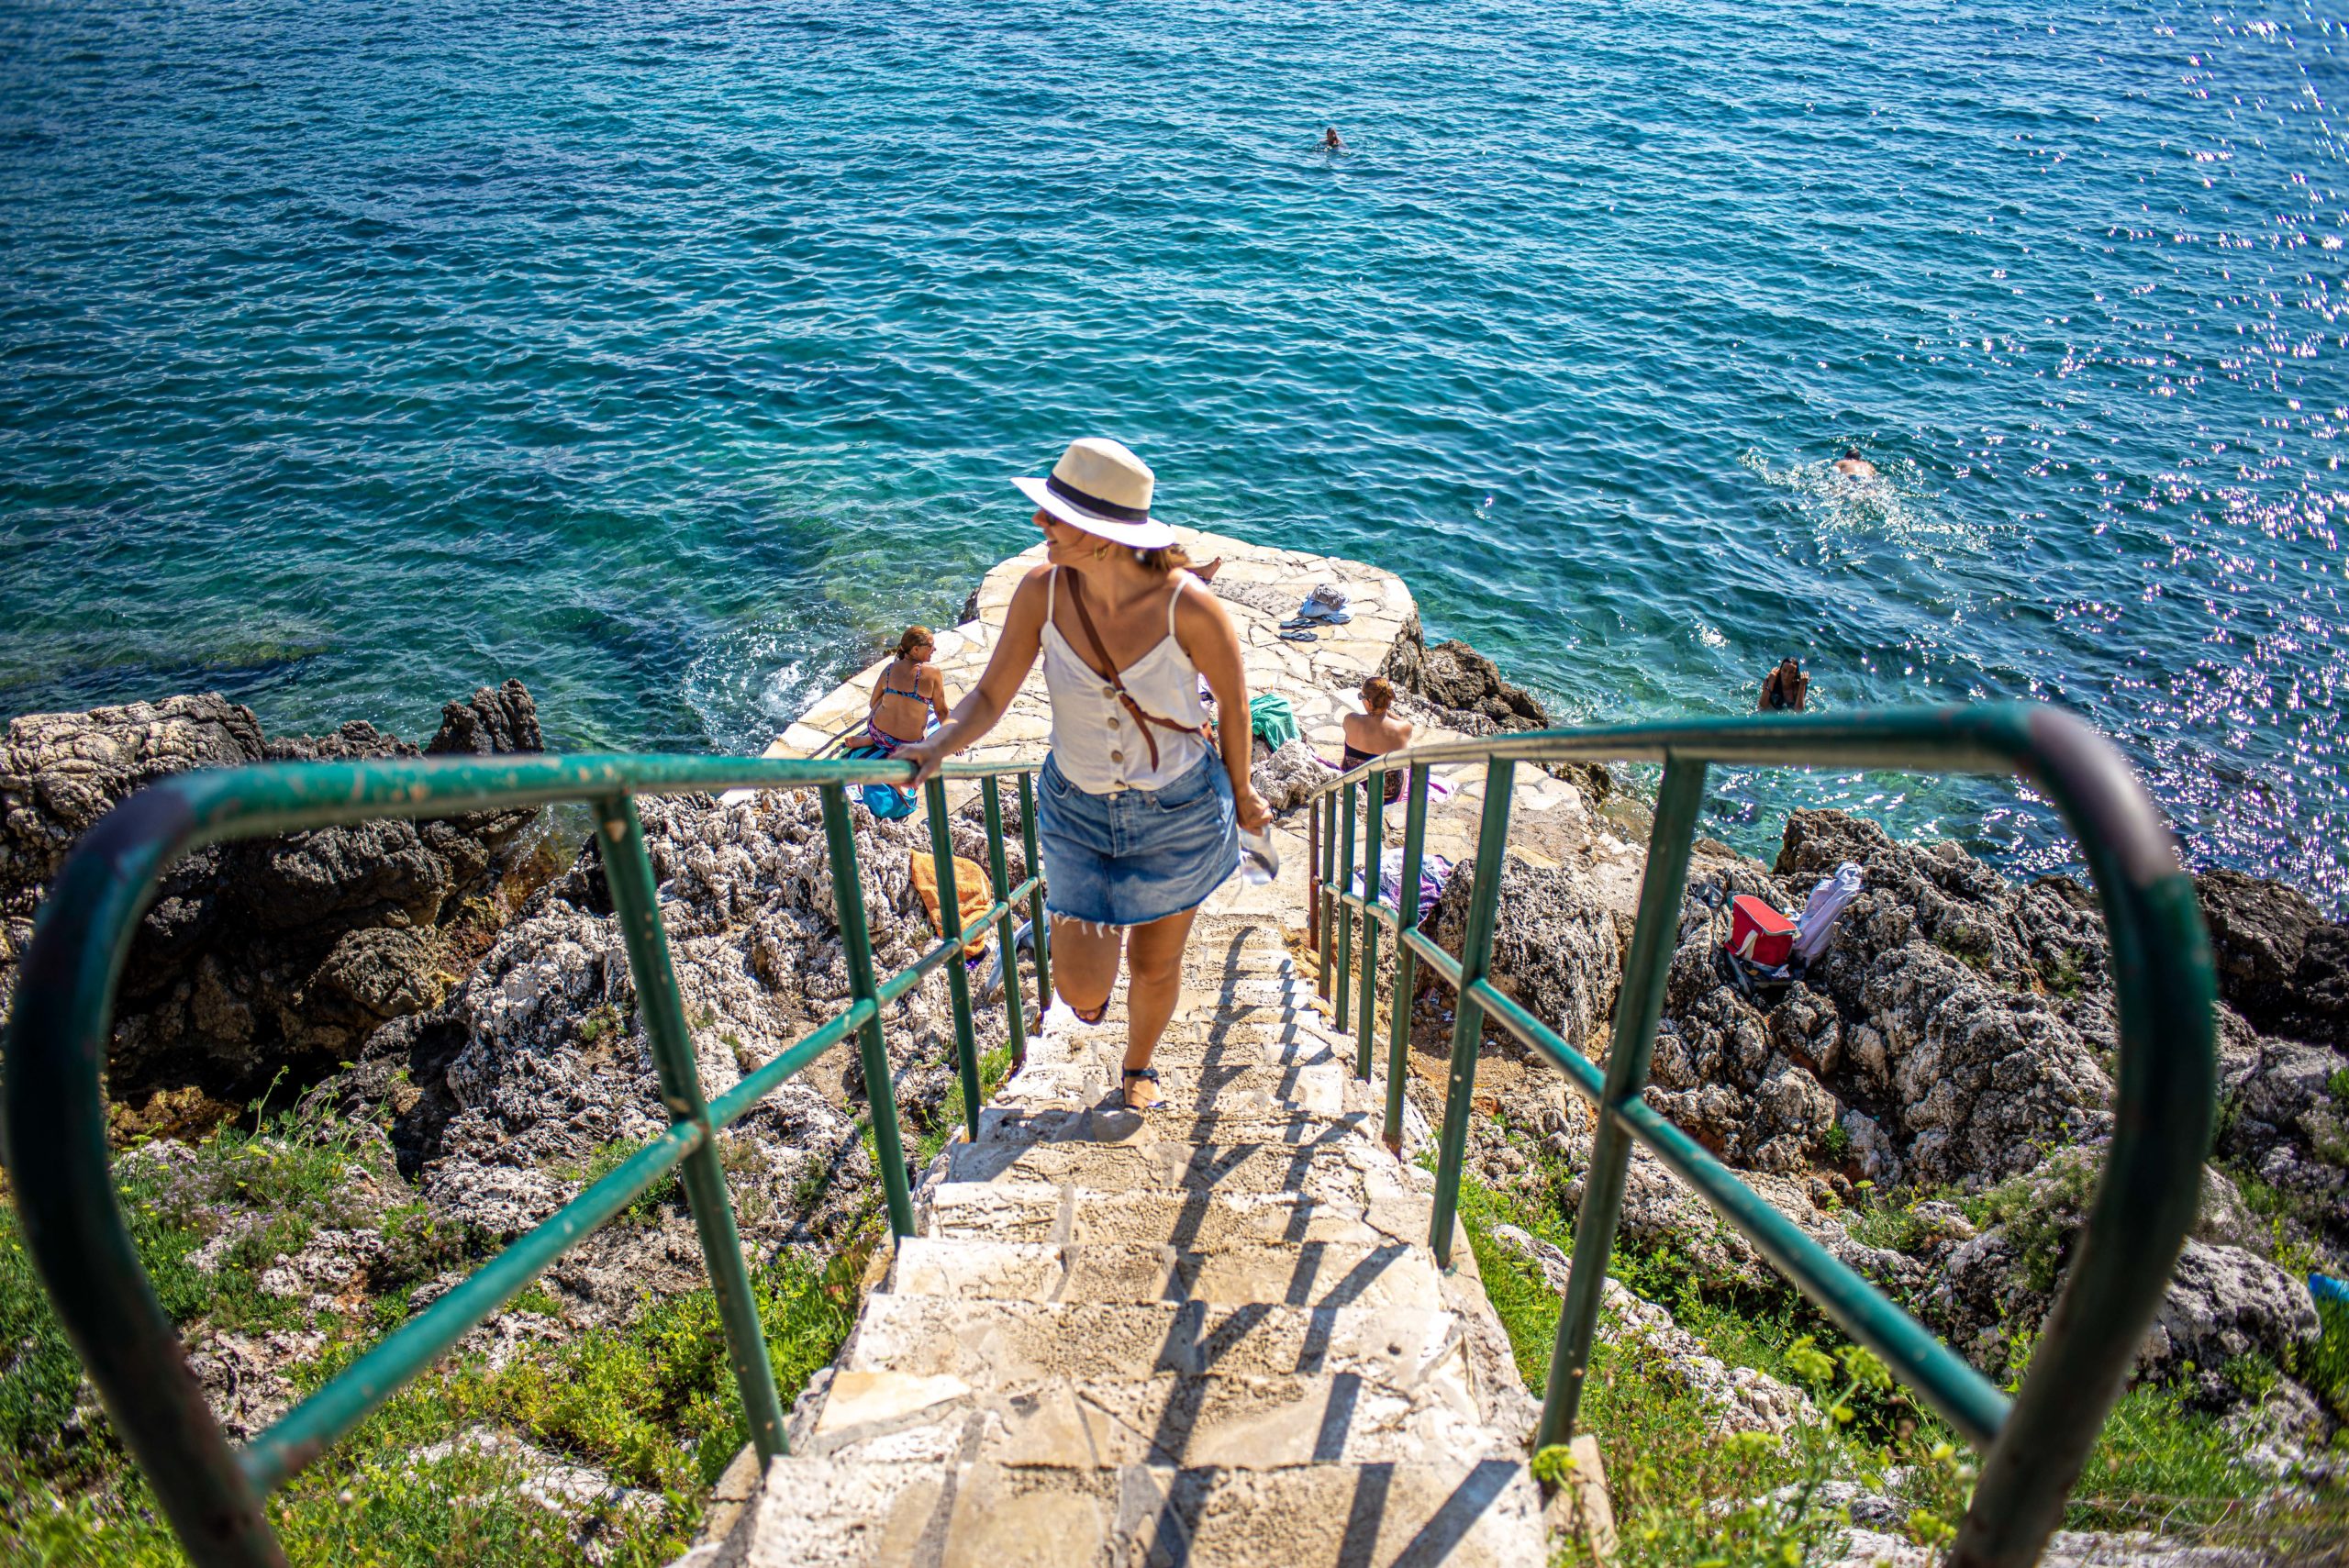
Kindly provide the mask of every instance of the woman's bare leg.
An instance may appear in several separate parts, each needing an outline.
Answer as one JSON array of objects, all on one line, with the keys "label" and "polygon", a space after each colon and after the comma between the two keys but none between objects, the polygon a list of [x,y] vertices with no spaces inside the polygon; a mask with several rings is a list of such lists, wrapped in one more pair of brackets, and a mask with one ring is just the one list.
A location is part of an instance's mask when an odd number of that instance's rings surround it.
[{"label": "woman's bare leg", "polygon": [[[1192,909],[1132,929],[1128,941],[1129,987],[1129,1042],[1123,1063],[1128,1070],[1146,1069],[1176,1006],[1180,992],[1183,959],[1197,911]],[[1162,1098],[1149,1080],[1126,1080],[1128,1105],[1135,1109],[1148,1108]]]},{"label": "woman's bare leg", "polygon": [[1061,999],[1085,1019],[1095,1018],[1107,1007],[1115,987],[1124,934],[1116,929],[1096,926],[1054,916],[1052,919],[1051,955],[1054,990]]}]

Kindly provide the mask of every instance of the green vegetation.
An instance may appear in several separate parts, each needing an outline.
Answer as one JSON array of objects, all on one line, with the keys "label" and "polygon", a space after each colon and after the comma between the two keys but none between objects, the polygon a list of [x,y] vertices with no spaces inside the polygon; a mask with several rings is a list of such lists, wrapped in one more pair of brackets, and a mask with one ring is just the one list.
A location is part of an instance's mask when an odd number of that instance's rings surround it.
[{"label": "green vegetation", "polygon": [[[1790,1287],[1757,1293],[1706,1283],[1677,1251],[1617,1248],[1610,1271],[1640,1296],[1661,1304],[1715,1356],[1807,1389],[1829,1421],[1787,1438],[1718,1435],[1711,1409],[1652,1357],[1596,1344],[1580,1418],[1601,1441],[1627,1568],[1750,1568],[1808,1562],[1831,1544],[1848,1521],[1817,1497],[1823,1480],[1857,1481],[1909,1509],[1902,1534],[1928,1547],[1950,1540],[1972,1494],[1972,1458],[1936,1415],[1917,1404]],[[2066,1529],[2157,1529],[2188,1540],[2301,1552],[2349,1532],[2349,1495],[2337,1483],[2310,1487],[2291,1501],[2271,1502],[2276,1481],[2243,1463],[2246,1439],[2194,1404],[2193,1388],[2140,1385],[2122,1396],[2066,1511]],[[1571,1217],[1558,1197],[1569,1173],[1544,1158],[1522,1191],[1503,1194],[1464,1176],[1460,1208],[1486,1293],[1505,1325],[1529,1387],[1543,1387],[1562,1302],[1530,1262],[1489,1240],[1495,1224],[1514,1224],[1572,1253]],[[2339,1404],[2349,1382],[2349,1308],[2325,1307],[2325,1339],[2286,1369]],[[1925,1230],[1909,1203],[1854,1211],[1855,1229],[1873,1245],[1915,1243]],[[2245,1395],[2274,1387],[2279,1369],[2255,1356],[2221,1368],[2221,1377]],[[2029,1223],[2014,1183],[1974,1202],[1978,1222]],[[1580,1547],[1568,1548],[1564,1562],[1582,1562]]]},{"label": "green vegetation", "polygon": [[[448,1357],[272,1498],[272,1516],[294,1561],[394,1565],[478,1562],[515,1568],[576,1562],[590,1540],[600,1561],[621,1564],[669,1562],[687,1547],[706,1488],[747,1439],[712,1293],[708,1288],[647,1301],[628,1327],[592,1329],[558,1346],[526,1346],[495,1367],[480,1354]],[[401,1184],[371,1129],[279,1117],[260,1135],[228,1128],[196,1147],[168,1146],[122,1162],[118,1191],[135,1241],[167,1312],[198,1345],[210,1334],[299,1330],[324,1335],[324,1350],[289,1373],[298,1393],[314,1390],[407,1317],[415,1286],[451,1269],[476,1267],[489,1246],[432,1218]],[[0,1208],[0,1565],[183,1564],[185,1560],[92,1397],[30,1265],[12,1207]],[[852,1321],[862,1270],[876,1233],[867,1223],[855,1245],[828,1262],[792,1252],[752,1274],[775,1372],[786,1405],[836,1351]],[[328,1228],[374,1228],[389,1244],[369,1269],[366,1297],[322,1312],[261,1288],[261,1273]],[[555,1512],[533,1495],[548,1459],[599,1471],[628,1490]],[[534,1282],[508,1310],[562,1318],[555,1293]],[[633,1150],[623,1144],[598,1151],[580,1177],[591,1181]],[[657,1187],[629,1212],[636,1223],[654,1222],[668,1194]]]},{"label": "green vegetation", "polygon": [[2009,1238],[2019,1249],[2025,1281],[2035,1292],[2052,1292],[2061,1273],[2064,1241],[2089,1208],[2102,1168],[2101,1155],[2087,1150],[2059,1151],[2030,1173],[2009,1179],[1982,1195],[1964,1200],[1968,1218],[1979,1229],[2004,1224]]},{"label": "green vegetation", "polygon": [[[673,1169],[656,1180],[615,1217],[614,1223],[642,1227],[658,1224],[662,1208],[682,1202],[682,1184],[676,1170]],[[567,1180],[578,1181],[583,1190],[609,1174],[644,1146],[643,1140],[615,1140],[593,1150],[584,1166],[559,1169],[554,1173]]]},{"label": "green vegetation", "polygon": [[2252,1171],[2231,1168],[2227,1171],[2246,1207],[2262,1221],[2267,1231],[2265,1250],[2278,1266],[2300,1278],[2313,1273],[2332,1273],[2330,1261],[2311,1240],[2323,1223],[2322,1200],[2273,1187]]}]

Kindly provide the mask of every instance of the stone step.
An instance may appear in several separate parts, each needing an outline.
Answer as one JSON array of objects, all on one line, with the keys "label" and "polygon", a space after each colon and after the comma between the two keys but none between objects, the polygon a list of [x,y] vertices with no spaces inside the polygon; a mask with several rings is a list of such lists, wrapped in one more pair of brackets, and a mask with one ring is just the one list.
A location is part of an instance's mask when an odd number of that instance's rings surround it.
[{"label": "stone step", "polygon": [[[1205,1062],[1226,1058],[1267,1065],[1308,1065],[1319,1059],[1350,1062],[1356,1044],[1353,1035],[1307,1014],[1189,1026],[1171,1024],[1155,1049],[1152,1059]],[[1122,1063],[1127,1036],[1122,1025],[1116,1029],[1048,1035],[1030,1040],[1025,1066],[1094,1063],[1112,1069]]]},{"label": "stone step", "polygon": [[1328,1464],[1286,1469],[1114,1467],[1060,1469],[982,1463],[896,1463],[787,1455],[774,1459],[725,1555],[746,1568],[867,1568],[917,1562],[950,1568],[1166,1564],[1277,1568],[1341,1563],[1369,1568],[1442,1562],[1452,1568],[1510,1568],[1543,1561],[1546,1541],[1538,1490],[1521,1465],[1504,1459],[1464,1459],[1402,1464]]},{"label": "stone step", "polygon": [[[1212,1110],[1219,1096],[1253,1096],[1257,1106],[1275,1106],[1312,1115],[1342,1115],[1348,1110],[1367,1110],[1374,1087],[1358,1081],[1337,1056],[1321,1056],[1299,1067],[1266,1062],[1240,1051],[1225,1051],[1201,1060],[1169,1049],[1153,1058],[1163,1106],[1171,1110]],[[1019,1073],[1019,1087],[1008,1087],[999,1102],[1010,1108],[1087,1109],[1121,1089],[1120,1054],[1099,1063],[1068,1063],[1041,1070],[1033,1066]]]},{"label": "stone step", "polygon": [[896,1462],[975,1461],[1014,1465],[1085,1468],[1138,1463],[1264,1469],[1320,1462],[1392,1462],[1494,1456],[1519,1459],[1522,1452],[1484,1427],[1464,1391],[1451,1378],[1407,1388],[1353,1374],[1263,1376],[1164,1376],[1122,1383],[1054,1382],[979,1389],[952,1377],[926,1377],[889,1372],[843,1372],[831,1376],[811,1428],[796,1428],[793,1452]]},{"label": "stone step", "polygon": [[954,1377],[977,1386],[1003,1386],[1064,1377],[1091,1382],[1128,1382],[1165,1373],[1320,1374],[1350,1373],[1408,1386],[1442,1374],[1468,1378],[1461,1326],[1450,1310],[1370,1307],[1219,1306],[1202,1302],[1140,1305],[974,1301],[885,1294],[871,1296],[836,1363],[840,1370]]},{"label": "stone step", "polygon": [[983,1107],[979,1144],[1031,1146],[1045,1143],[1137,1146],[1176,1145],[1196,1149],[1212,1145],[1273,1144],[1330,1146],[1342,1139],[1377,1143],[1384,1113],[1364,1105],[1339,1114],[1315,1115],[1254,1093],[1218,1098],[1208,1109],[1191,1110],[1162,1106],[1145,1114],[1125,1110],[1113,1103],[1085,1109]]},{"label": "stone step", "polygon": [[943,1151],[946,1181],[1071,1184],[1101,1191],[1196,1188],[1237,1192],[1297,1192],[1314,1198],[1357,1203],[1367,1201],[1364,1177],[1375,1172],[1394,1182],[1401,1180],[1391,1161],[1364,1130],[1331,1123],[1324,1135],[1308,1141],[1231,1140],[1198,1145],[1168,1142],[1102,1143],[1083,1141],[955,1143]]},{"label": "stone step", "polygon": [[1422,1246],[1392,1241],[1372,1246],[1356,1242],[1240,1246],[1211,1252],[1183,1252],[1169,1243],[1010,1241],[916,1237],[896,1242],[883,1288],[891,1294],[932,1296],[962,1300],[1141,1304],[1190,1300],[1219,1304],[1271,1303],[1299,1307],[1372,1306],[1439,1309],[1445,1305],[1432,1258]]},{"label": "stone step", "polygon": [[1183,1191],[1099,1190],[1044,1183],[939,1183],[925,1186],[917,1206],[917,1229],[926,1237],[1171,1245],[1182,1251],[1203,1252],[1260,1245],[1426,1243],[1432,1220],[1432,1198],[1408,1182],[1383,1185],[1368,1199],[1346,1202],[1282,1192],[1254,1194],[1200,1189]]},{"label": "stone step", "polygon": [[[1201,1006],[1171,1019],[1161,1039],[1163,1043],[1197,1043],[1224,1040],[1235,1041],[1275,1038],[1285,1034],[1306,1034],[1333,1040],[1350,1037],[1354,1018],[1342,1021],[1301,1003],[1241,1003],[1226,1008]],[[1064,1042],[1123,1046],[1128,1033],[1122,1006],[1115,1007],[1097,1024],[1054,1028],[1030,1041],[1031,1049],[1038,1043]]]}]

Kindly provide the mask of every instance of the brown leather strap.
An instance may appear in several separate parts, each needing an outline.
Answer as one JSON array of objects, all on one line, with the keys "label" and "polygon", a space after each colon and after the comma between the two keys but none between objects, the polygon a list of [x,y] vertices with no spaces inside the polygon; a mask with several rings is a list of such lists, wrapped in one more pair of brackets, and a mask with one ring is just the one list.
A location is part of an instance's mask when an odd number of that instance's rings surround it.
[{"label": "brown leather strap", "polygon": [[1159,752],[1151,726],[1199,735],[1203,741],[1207,739],[1206,727],[1183,724],[1148,713],[1127,690],[1115,665],[1108,654],[1084,600],[1080,576],[1071,572],[1070,578],[1072,606],[1113,691],[1138,723],[1148,749],[1152,771],[1159,767]]}]

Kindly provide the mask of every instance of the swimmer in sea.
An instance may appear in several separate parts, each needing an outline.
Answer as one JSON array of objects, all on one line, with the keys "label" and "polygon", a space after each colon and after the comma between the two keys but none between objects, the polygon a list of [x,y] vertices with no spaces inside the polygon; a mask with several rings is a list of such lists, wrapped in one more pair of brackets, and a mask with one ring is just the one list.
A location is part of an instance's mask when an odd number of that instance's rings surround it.
[{"label": "swimmer in sea", "polygon": [[1324,151],[1334,152],[1346,150],[1344,145],[1334,127],[1326,128],[1321,148]]},{"label": "swimmer in sea", "polygon": [[1757,708],[1762,711],[1803,711],[1806,706],[1809,678],[1801,670],[1797,656],[1787,655],[1772,670],[1761,686]]},{"label": "swimmer in sea", "polygon": [[1878,476],[1878,472],[1875,466],[1864,458],[1856,447],[1848,447],[1833,465],[1836,472],[1846,476],[1862,479],[1871,479]]}]

